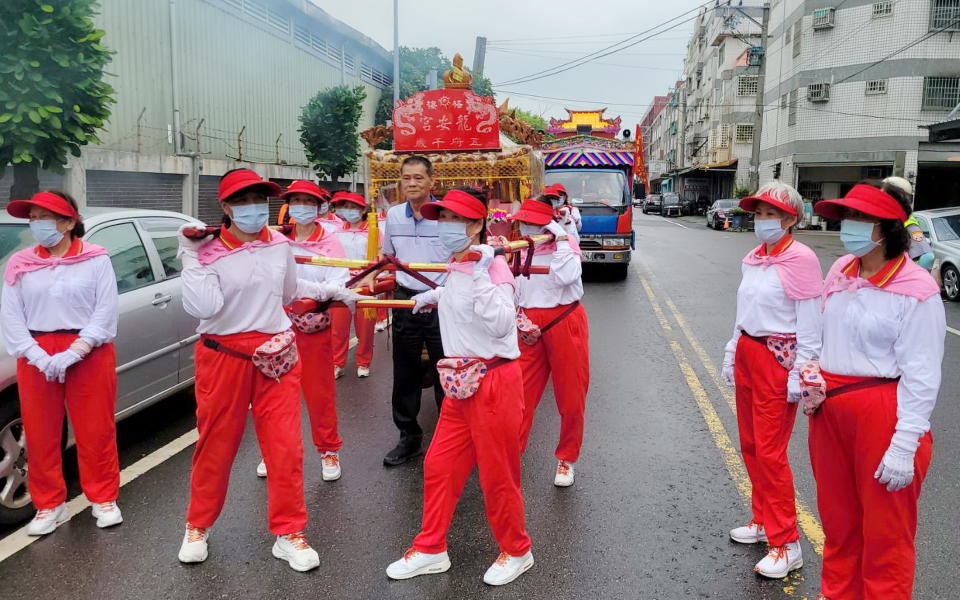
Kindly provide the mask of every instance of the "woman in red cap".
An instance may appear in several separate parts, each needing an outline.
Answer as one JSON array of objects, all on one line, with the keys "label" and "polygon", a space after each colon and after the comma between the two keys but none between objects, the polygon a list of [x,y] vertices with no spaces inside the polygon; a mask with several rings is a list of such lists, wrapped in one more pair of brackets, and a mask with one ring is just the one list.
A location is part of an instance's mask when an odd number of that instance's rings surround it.
[{"label": "woman in red cap", "polygon": [[825,539],[820,597],[832,600],[906,600],[911,598],[915,571],[915,542],[918,496],[931,459],[932,441],[929,422],[940,386],[946,324],[939,288],[929,274],[907,257],[911,238],[904,226],[910,206],[897,187],[868,183],[855,185],[843,199],[818,202],[816,212],[828,219],[841,219],[841,239],[848,254],[835,262],[827,276],[823,296],[823,321],[819,373],[813,363],[804,375],[804,411],[810,416],[809,445]]},{"label": "woman in red cap", "polygon": [[114,415],[116,399],[116,362],[113,341],[117,332],[118,292],[112,263],[104,248],[82,241],[84,226],[75,201],[62,191],[44,191],[29,199],[10,202],[6,212],[17,218],[29,219],[31,232],[38,245],[13,254],[5,267],[0,314],[7,353],[17,358],[17,379],[21,412],[29,461],[28,488],[38,513],[26,528],[29,535],[48,535],[69,518],[61,460],[62,426],[66,410],[75,434],[82,491],[93,505],[92,513],[99,528],[120,524],[123,519],[116,502],[119,492],[119,473]]},{"label": "woman in red cap", "polygon": [[220,514],[225,498],[231,468],[251,409],[261,449],[268,472],[268,517],[270,531],[277,537],[271,553],[301,572],[319,566],[319,556],[307,543],[303,533],[307,519],[303,488],[303,459],[299,402],[301,371],[290,321],[282,307],[298,297],[352,300],[341,287],[334,293],[313,282],[299,280],[288,238],[268,228],[268,196],[280,195],[280,187],[249,170],[228,171],[220,180],[218,195],[225,219],[215,240],[196,240],[185,234],[194,224],[185,225],[180,232],[183,301],[186,312],[200,320],[198,331],[201,335],[195,351],[198,442],[194,454],[186,529],[178,558],[184,563],[203,562],[208,556],[208,531]]},{"label": "woman in red cap", "polygon": [[553,203],[559,221],[567,230],[572,239],[576,241],[579,239],[579,233],[582,228],[582,218],[579,209],[571,203],[566,188],[560,182],[547,187],[552,189],[557,195],[558,201]]},{"label": "woman in red cap", "polygon": [[[310,367],[302,370],[301,385],[311,424],[312,441],[321,456],[323,481],[335,481],[341,477],[341,468],[339,454],[342,444],[337,425],[336,392],[331,332],[329,311],[301,316],[288,311],[288,316],[293,322],[301,361]],[[294,229],[287,235],[296,255],[345,258],[344,250],[338,239],[320,224],[319,205],[328,202],[329,193],[310,181],[293,181],[281,196],[285,201]],[[349,279],[349,271],[344,268],[297,264],[297,278],[328,287],[331,295]],[[259,477],[267,477],[266,464],[262,459],[256,471]]]},{"label": "woman in red cap", "polygon": [[512,219],[518,222],[521,236],[532,236],[546,233],[554,235],[554,241],[534,247],[533,265],[549,265],[550,274],[517,278],[518,323],[520,327],[521,355],[519,360],[524,380],[524,415],[521,433],[523,449],[527,443],[536,410],[548,381],[552,378],[555,398],[561,417],[560,439],[555,452],[558,461],[554,475],[554,484],[559,487],[568,487],[574,484],[574,464],[578,460],[583,438],[585,402],[590,376],[589,355],[583,351],[589,346],[587,314],[580,301],[583,295],[581,253],[577,244],[568,238],[568,231],[554,219],[550,205],[528,198]]},{"label": "woman in red cap", "polygon": [[[346,364],[349,345],[351,323],[353,323],[358,341],[355,357],[358,377],[365,378],[369,376],[374,350],[374,329],[377,319],[375,315],[370,315],[364,310],[355,310],[353,315],[345,308],[333,309],[333,334],[335,375],[338,379],[342,374]],[[335,232],[349,259],[366,260],[368,247],[367,203],[362,195],[344,191],[337,191],[331,201],[335,213],[342,221],[342,226]]]},{"label": "woman in red cap", "polygon": [[819,295],[822,289],[822,271],[815,253],[792,237],[791,232],[803,210],[803,199],[793,187],[774,180],[761,187],[755,196],[741,199],[740,207],[755,214],[755,233],[762,243],[742,260],[742,280],[737,293],[737,310],[733,337],[726,346],[722,374],[727,384],[736,388],[737,419],[741,449],[752,486],[752,519],[748,524],[729,531],[733,541],[746,544],[768,542],[769,553],[755,565],[755,572],[767,577],[782,578],[803,564],[796,516],[794,483],[787,452],[800,397],[799,374],[804,362],[817,358],[820,348]]},{"label": "woman in red cap", "polygon": [[[440,242],[453,253],[446,285],[414,296],[416,313],[437,304],[444,352],[449,357],[437,364],[446,395],[436,429],[424,461],[424,503],[422,527],[411,548],[386,570],[392,580],[448,571],[447,534],[460,493],[474,467],[478,467],[489,522],[502,552],[483,577],[486,584],[499,585],[510,583],[534,564],[529,537],[525,529],[524,504],[521,489],[520,432],[523,408],[522,375],[516,359],[520,356],[516,331],[513,276],[505,260],[484,244],[487,209],[484,195],[461,187],[448,192],[441,201],[424,205],[420,210],[425,219],[437,220]],[[479,253],[479,261],[467,260],[470,253]]]}]

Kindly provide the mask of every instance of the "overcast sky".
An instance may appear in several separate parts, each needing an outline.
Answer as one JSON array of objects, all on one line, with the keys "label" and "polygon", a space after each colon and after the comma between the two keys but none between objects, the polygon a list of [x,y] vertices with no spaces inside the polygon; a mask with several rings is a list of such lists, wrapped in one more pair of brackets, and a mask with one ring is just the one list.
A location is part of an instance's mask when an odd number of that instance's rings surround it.
[{"label": "overcast sky", "polygon": [[[704,0],[495,0],[452,2],[448,0],[400,0],[400,45],[419,47],[438,46],[449,58],[459,51],[468,67],[472,67],[476,35],[489,38],[484,72],[495,85],[530,75],[601,49],[667,21],[702,4]],[[679,76],[687,40],[692,30],[692,22],[686,22],[669,31],[624,50],[560,74],[530,82],[506,85],[496,90],[498,103],[508,96],[511,104],[547,117],[565,117],[564,108],[581,109],[608,107],[607,116],[623,116],[623,126],[631,128],[639,121],[654,95],[663,94]],[[393,44],[393,0],[311,0],[327,12],[392,50]],[[578,100],[570,101],[525,97],[520,94]],[[695,15],[695,11],[667,25],[675,25]]]}]

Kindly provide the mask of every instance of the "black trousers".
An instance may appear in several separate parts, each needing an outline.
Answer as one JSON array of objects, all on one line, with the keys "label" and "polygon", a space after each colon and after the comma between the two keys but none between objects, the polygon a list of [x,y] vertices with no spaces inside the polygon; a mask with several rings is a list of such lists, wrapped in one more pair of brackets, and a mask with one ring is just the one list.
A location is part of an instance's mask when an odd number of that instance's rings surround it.
[{"label": "black trousers", "polygon": [[[393,419],[403,438],[417,438],[422,436],[422,430],[417,420],[421,403],[422,385],[425,368],[435,371],[437,362],[444,356],[437,310],[427,313],[414,314],[409,309],[396,309],[392,312],[393,358],[393,388],[392,399]],[[408,299],[420,292],[398,286],[394,296],[398,299]],[[442,402],[444,395],[438,379],[434,377],[434,391],[438,410]],[[422,352],[425,345],[429,356],[429,365],[424,365],[422,361]]]}]

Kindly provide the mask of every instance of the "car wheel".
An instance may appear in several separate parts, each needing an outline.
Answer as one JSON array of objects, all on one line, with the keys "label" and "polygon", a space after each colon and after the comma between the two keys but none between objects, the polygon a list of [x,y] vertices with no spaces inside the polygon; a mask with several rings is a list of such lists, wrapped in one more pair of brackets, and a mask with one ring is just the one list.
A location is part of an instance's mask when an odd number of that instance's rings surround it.
[{"label": "car wheel", "polygon": [[960,273],[956,267],[952,265],[945,265],[942,270],[941,275],[945,294],[947,298],[952,301],[960,301]]},{"label": "car wheel", "polygon": [[34,511],[31,503],[31,499],[27,486],[27,475],[28,469],[25,442],[25,435],[17,401],[8,397],[0,405],[0,524],[12,524],[24,521],[31,517]]}]

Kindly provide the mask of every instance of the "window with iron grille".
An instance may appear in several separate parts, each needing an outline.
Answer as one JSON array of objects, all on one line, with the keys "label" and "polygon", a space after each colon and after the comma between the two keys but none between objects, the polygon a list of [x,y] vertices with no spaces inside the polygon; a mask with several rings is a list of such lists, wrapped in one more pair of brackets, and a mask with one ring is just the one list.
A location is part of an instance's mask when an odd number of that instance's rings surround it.
[{"label": "window with iron grille", "polygon": [[812,29],[817,30],[832,28],[835,23],[835,8],[830,7],[828,8],[815,9],[812,14]]},{"label": "window with iron grille", "polygon": [[794,25],[793,54],[793,58],[799,57],[801,53],[802,27],[802,20],[798,20]]},{"label": "window with iron grille", "polygon": [[738,143],[752,143],[754,136],[754,124],[736,124],[735,137],[735,141]]},{"label": "window with iron grille", "polygon": [[725,149],[730,147],[731,128],[731,124],[721,124],[718,130],[718,136],[716,142],[716,149]]},{"label": "window with iron grille", "polygon": [[742,75],[737,77],[737,96],[750,96],[758,94],[758,76],[754,75]]},{"label": "window with iron grille", "polygon": [[930,19],[930,30],[955,31],[960,31],[960,0],[931,0]]},{"label": "window with iron grille", "polygon": [[790,91],[789,98],[788,125],[795,125],[797,121],[797,90]]},{"label": "window with iron grille", "polygon": [[865,95],[881,95],[887,93],[887,79],[882,79],[880,80],[870,80],[865,82]]},{"label": "window with iron grille", "polygon": [[922,110],[952,110],[960,101],[960,77],[955,76],[953,77],[925,77],[924,82]]},{"label": "window with iron grille", "polygon": [[872,18],[876,19],[891,16],[893,12],[893,0],[885,0],[883,1],[874,3],[872,7]]},{"label": "window with iron grille", "polygon": [[782,109],[786,109],[788,104],[788,96],[785,94],[781,96],[780,107]]},{"label": "window with iron grille", "polygon": [[815,203],[823,198],[823,183],[817,182],[801,181],[798,185],[797,190],[802,198]]},{"label": "window with iron grille", "polygon": [[815,84],[811,84],[807,86],[807,99],[811,102],[825,102],[829,100],[830,94],[830,83],[817,83]]}]

